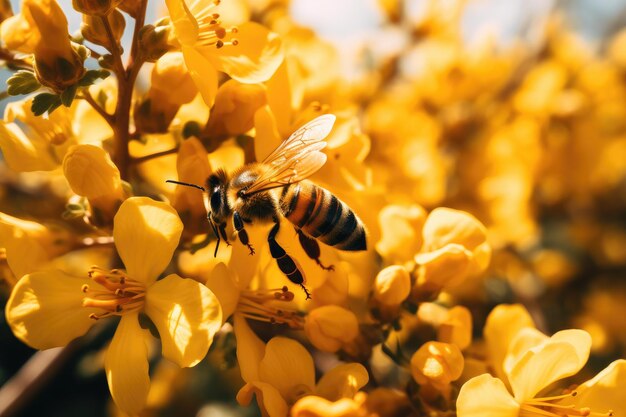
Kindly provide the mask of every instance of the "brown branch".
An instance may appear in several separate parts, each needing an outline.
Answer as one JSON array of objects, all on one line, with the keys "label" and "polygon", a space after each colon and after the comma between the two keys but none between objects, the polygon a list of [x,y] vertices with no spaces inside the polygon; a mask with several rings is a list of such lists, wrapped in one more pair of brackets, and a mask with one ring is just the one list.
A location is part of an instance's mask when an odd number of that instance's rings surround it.
[{"label": "brown branch", "polygon": [[33,65],[29,62],[27,60],[16,58],[14,54],[4,48],[0,48],[0,60],[4,61],[8,67],[12,67],[20,69],[33,70]]},{"label": "brown branch", "polygon": [[176,148],[174,148],[148,155],[140,157],[134,158],[132,160],[133,163],[136,164],[142,163],[149,160],[165,156],[172,154],[177,153],[179,149],[177,146]]},{"label": "brown branch", "polygon": [[124,77],[126,71],[123,64],[121,57],[120,50],[118,42],[115,38],[114,34],[107,16],[101,16],[100,18],[104,26],[111,45],[107,48],[113,57],[114,61],[114,71],[118,77]]},{"label": "brown branch", "polygon": [[132,67],[137,56],[139,45],[139,32],[144,25],[147,6],[147,0],[142,0],[140,8],[139,13],[135,22],[132,42],[131,47],[131,51],[129,56],[128,67]]},{"label": "brown branch", "polygon": [[105,111],[94,99],[91,95],[87,88],[85,89],[79,97],[87,101],[97,113],[101,115],[110,126],[113,127],[115,122],[115,116]]}]

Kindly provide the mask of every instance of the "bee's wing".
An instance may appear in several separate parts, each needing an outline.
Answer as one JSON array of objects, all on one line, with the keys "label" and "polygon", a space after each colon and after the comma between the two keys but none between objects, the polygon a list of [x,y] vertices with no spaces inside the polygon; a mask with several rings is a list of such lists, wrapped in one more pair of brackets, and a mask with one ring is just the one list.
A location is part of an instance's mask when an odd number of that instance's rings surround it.
[{"label": "bee's wing", "polygon": [[250,187],[246,189],[246,193],[253,193],[301,181],[314,173],[323,166],[327,158],[321,151],[326,145],[325,137],[330,133],[336,118],[333,114],[327,114],[318,117],[297,130],[268,156],[264,159],[263,164],[268,166],[267,171],[260,175]]}]

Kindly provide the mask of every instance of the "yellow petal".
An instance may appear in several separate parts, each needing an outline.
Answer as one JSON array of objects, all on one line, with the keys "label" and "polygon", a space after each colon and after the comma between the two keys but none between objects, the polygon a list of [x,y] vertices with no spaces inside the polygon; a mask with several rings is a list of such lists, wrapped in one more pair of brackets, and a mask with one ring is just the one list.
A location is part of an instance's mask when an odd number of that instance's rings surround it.
[{"label": "yellow petal", "polygon": [[255,155],[257,161],[262,161],[278,147],[282,141],[278,131],[275,117],[269,106],[266,105],[257,110],[254,117],[254,123],[256,131],[256,135],[254,141]]},{"label": "yellow petal", "polygon": [[208,106],[212,106],[218,89],[218,83],[217,72],[211,62],[194,48],[183,46],[182,50],[186,66],[204,101]]},{"label": "yellow petal", "polygon": [[288,412],[288,408],[287,404],[276,388],[267,383],[256,381],[252,383],[248,383],[241,388],[237,394],[237,400],[240,405],[245,406],[250,404],[253,395],[256,395],[257,402],[263,416],[276,417],[286,417]]},{"label": "yellow petal", "polygon": [[122,316],[105,356],[105,368],[110,392],[117,406],[123,411],[129,414],[135,414],[144,408],[149,391],[150,383],[148,368],[148,353],[145,341],[144,331],[140,327],[137,314],[129,314]]},{"label": "yellow petal", "polygon": [[330,401],[336,401],[342,398],[351,398],[357,393],[359,389],[366,385],[369,380],[369,376],[367,371],[364,366],[358,363],[350,363],[337,366],[324,374],[317,385],[316,394]]},{"label": "yellow petal", "polygon": [[468,276],[471,269],[473,255],[460,244],[448,244],[442,248],[431,252],[417,254],[414,259],[420,266],[420,274],[418,283],[435,287],[439,289],[457,286],[463,283]]},{"label": "yellow petal", "polygon": [[238,32],[232,37],[238,39],[238,46],[228,46],[215,50],[214,46],[203,48],[207,57],[218,70],[226,73],[234,79],[243,83],[257,83],[267,81],[275,72],[283,61],[284,54],[280,37],[263,26],[252,22],[247,22],[238,26]]},{"label": "yellow petal", "polygon": [[381,210],[378,216],[378,220],[381,227],[381,238],[376,244],[377,251],[383,256],[391,260],[406,261],[415,255],[422,244],[421,230],[426,219],[426,212],[421,206],[415,205],[408,206],[398,205],[388,205]]},{"label": "yellow petal", "polygon": [[461,387],[456,405],[458,417],[518,417],[519,413],[519,405],[509,393],[502,381],[487,374],[484,374],[479,376],[472,378]]},{"label": "yellow petal", "polygon": [[502,363],[503,368],[506,373],[510,372],[522,358],[526,355],[529,350],[542,344],[549,340],[550,338],[535,328],[529,327],[520,329],[515,337],[511,341],[508,348],[508,351]]},{"label": "yellow petal", "polygon": [[61,161],[54,152],[52,145],[36,134],[28,136],[14,123],[6,123],[0,120],[0,146],[4,159],[11,170],[18,172],[43,171],[49,171],[58,167]]},{"label": "yellow petal", "polygon": [[0,246],[6,249],[6,259],[9,266],[16,277],[19,278],[38,269],[50,259],[51,255],[46,249],[52,238],[47,228],[39,223],[19,219],[0,212]]},{"label": "yellow petal", "polygon": [[90,314],[98,311],[94,309],[81,307],[84,294],[81,290],[82,286],[86,284],[93,285],[90,279],[72,276],[59,271],[46,271],[26,275],[20,279],[14,288],[6,306],[6,315],[7,321],[13,332],[20,340],[37,349],[45,349],[67,345],[71,340],[84,334],[96,321],[89,318]]},{"label": "yellow petal", "polygon": [[176,275],[172,274],[150,286],[146,292],[145,311],[157,328],[162,342],[163,356],[171,360],[182,367],[194,366],[203,359],[212,343],[215,333],[221,328],[222,322],[221,308],[215,295],[205,286],[191,279],[184,279]]},{"label": "yellow petal", "polygon": [[469,250],[472,251],[485,243],[486,239],[486,228],[473,216],[468,213],[462,211],[445,208],[437,208],[431,212],[426,221],[423,228],[424,244],[422,251],[427,252],[435,250],[451,243],[461,244]]},{"label": "yellow petal", "polygon": [[299,103],[294,103],[292,92],[292,86],[289,79],[288,62],[287,56],[273,76],[265,83],[267,87],[267,97],[269,107],[276,120],[277,131],[284,135],[288,135],[292,132],[289,132],[293,113],[293,109],[300,107]]},{"label": "yellow petal", "polygon": [[234,330],[237,341],[237,357],[241,373],[242,379],[248,383],[254,382],[259,380],[259,365],[265,352],[265,345],[251,329],[248,324],[245,318],[238,314],[234,314]]},{"label": "yellow petal", "polygon": [[533,321],[525,307],[520,304],[516,304],[510,305],[502,304],[495,307],[491,312],[487,318],[483,333],[487,344],[489,362],[495,371],[496,375],[502,380],[506,380],[506,375],[503,369],[503,362],[509,348],[510,343],[519,331],[525,327],[535,327]]},{"label": "yellow petal", "polygon": [[[591,338],[587,332],[575,329],[565,331],[566,335],[561,335],[554,340],[552,338],[544,343],[529,350],[525,354],[508,373],[510,383],[516,399],[520,401],[534,397],[539,391],[557,380],[573,375],[579,371],[587,361],[591,344]],[[564,338],[568,341],[560,341]]]},{"label": "yellow petal", "polygon": [[196,41],[198,34],[198,25],[191,12],[183,0],[166,0],[166,5],[168,9],[176,37],[182,45],[191,45]]},{"label": "yellow petal", "polygon": [[[302,398],[296,402],[290,411],[290,417],[364,417],[370,415],[361,402],[346,398],[341,399],[337,401],[331,402],[318,396],[310,395]],[[380,414],[371,414],[377,416]]]},{"label": "yellow petal", "polygon": [[352,342],[359,334],[358,320],[353,312],[347,309],[334,305],[327,305],[312,310],[305,319],[304,329],[308,339],[315,347],[323,351],[330,352],[337,352],[344,344]]},{"label": "yellow petal", "polygon": [[603,370],[590,380],[580,385],[576,388],[577,396],[568,398],[562,402],[565,404],[576,404],[577,407],[586,407],[599,414],[606,413],[611,409],[616,417],[626,415],[626,396],[624,396],[623,387],[626,380],[626,360],[621,359],[613,362]]},{"label": "yellow petal", "polygon": [[237,280],[235,271],[226,266],[223,262],[219,262],[212,271],[205,285],[214,293],[222,307],[222,321],[226,321],[235,310],[239,299],[240,291],[236,284]]},{"label": "yellow petal", "polygon": [[169,263],[178,244],[183,227],[182,223],[174,209],[167,204],[144,197],[133,197],[123,202],[114,218],[114,237],[116,247],[130,277],[147,284],[154,282]]},{"label": "yellow petal", "polygon": [[123,199],[123,194],[121,184],[120,173],[116,165],[112,161],[109,155],[105,150],[98,146],[85,144],[71,146],[67,152],[63,161],[63,170],[66,178],[73,191],[77,194],[88,198]]},{"label": "yellow petal", "polygon": [[301,395],[314,392],[315,384],[315,370],[312,357],[306,349],[299,343],[291,339],[283,337],[274,337],[267,343],[264,356],[259,365],[259,376],[261,381],[269,383],[276,388],[284,399],[289,403],[294,403]]}]

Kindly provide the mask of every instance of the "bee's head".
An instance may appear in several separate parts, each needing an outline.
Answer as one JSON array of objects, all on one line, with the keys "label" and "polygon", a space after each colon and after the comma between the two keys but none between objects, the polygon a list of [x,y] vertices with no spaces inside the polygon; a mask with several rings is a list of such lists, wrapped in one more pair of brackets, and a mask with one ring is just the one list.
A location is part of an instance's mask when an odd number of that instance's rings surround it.
[{"label": "bee's head", "polygon": [[218,170],[207,178],[205,200],[205,206],[210,220],[217,224],[223,224],[231,213],[231,210],[227,200],[227,196],[228,178],[226,172],[222,170]]}]

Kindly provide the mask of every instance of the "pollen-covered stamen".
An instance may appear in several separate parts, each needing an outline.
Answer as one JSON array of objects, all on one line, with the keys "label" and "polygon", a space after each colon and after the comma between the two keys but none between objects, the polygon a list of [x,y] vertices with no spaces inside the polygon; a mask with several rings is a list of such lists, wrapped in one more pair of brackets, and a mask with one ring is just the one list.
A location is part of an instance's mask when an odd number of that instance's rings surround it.
[{"label": "pollen-covered stamen", "polygon": [[238,45],[238,40],[234,38],[227,40],[224,39],[229,35],[237,34],[238,29],[235,25],[227,28],[223,26],[221,20],[219,19],[220,15],[212,12],[213,7],[219,4],[219,2],[212,2],[214,3],[209,5],[194,15],[198,25],[198,33],[197,42],[202,45],[207,46],[214,46],[218,49],[227,46],[234,46]]},{"label": "pollen-covered stamen", "polygon": [[98,314],[94,313],[90,314],[90,318],[94,319],[98,319],[114,315],[121,315],[127,312],[139,310],[143,307],[145,295],[145,288],[143,284],[130,278],[124,271],[116,269],[109,271],[103,269],[97,266],[92,266],[88,273],[89,277],[100,286],[97,290],[92,288],[86,284],[81,287],[81,291],[87,295],[83,298],[83,306],[101,309],[103,312]]},{"label": "pollen-covered stamen", "polygon": [[237,309],[245,317],[253,320],[277,324],[286,324],[290,327],[296,329],[303,329],[304,319],[297,311],[285,307],[281,302],[290,301],[294,299],[294,295],[286,286],[279,289],[257,290],[245,290],[241,292],[240,300]]},{"label": "pollen-covered stamen", "polygon": [[535,417],[539,416],[552,417],[576,417],[580,416],[587,417],[612,417],[614,411],[610,410],[603,412],[594,411],[587,407],[578,407],[574,404],[559,404],[561,400],[577,396],[577,392],[573,391],[566,394],[556,396],[536,398],[530,399],[525,401],[521,404],[519,417]]}]

